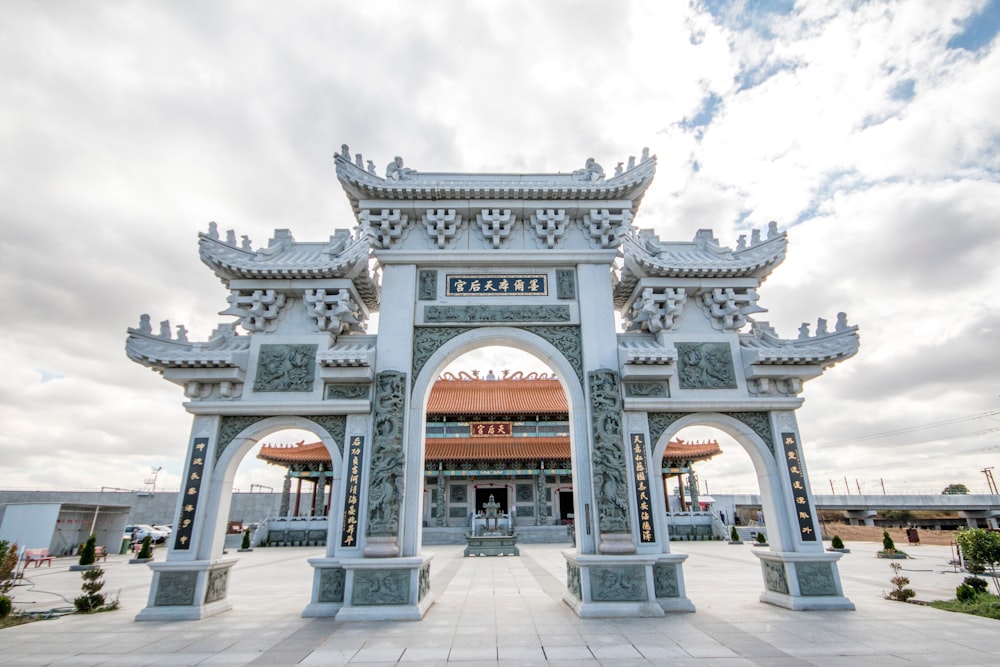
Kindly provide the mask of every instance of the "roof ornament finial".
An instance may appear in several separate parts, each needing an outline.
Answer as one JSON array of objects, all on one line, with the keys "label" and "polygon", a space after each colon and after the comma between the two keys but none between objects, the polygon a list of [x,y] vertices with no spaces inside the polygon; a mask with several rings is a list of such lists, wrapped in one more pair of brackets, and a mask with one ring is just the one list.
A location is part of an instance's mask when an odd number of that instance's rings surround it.
[{"label": "roof ornament finial", "polygon": [[346,143],[342,144],[340,154],[342,158],[348,162],[350,162],[350,151],[349,147]]},{"label": "roof ornament finial", "polygon": [[180,342],[188,342],[188,336],[187,338],[188,331],[182,323],[181,325],[176,325],[177,335],[176,341]]},{"label": "roof ornament finial", "polygon": [[226,240],[226,244],[232,247],[236,247],[237,243],[235,230],[229,229],[226,233],[227,237]]},{"label": "roof ornament finial", "polygon": [[376,168],[375,163],[371,160],[367,160],[367,172],[372,175],[377,175],[376,172]]},{"label": "roof ornament finial", "polygon": [[850,328],[847,322],[847,316],[845,312],[838,312],[835,327],[835,331],[838,332],[846,331]]},{"label": "roof ornament finial", "polygon": [[252,251],[252,244],[250,239],[248,235],[241,235],[241,249],[249,252]]},{"label": "roof ornament finial", "polygon": [[643,147],[641,154],[640,163],[644,163],[650,159],[650,149],[647,147]]},{"label": "roof ornament finial", "polygon": [[364,169],[364,163],[362,153],[355,153],[355,165],[360,169]]},{"label": "roof ornament finial", "polygon": [[209,238],[215,240],[219,240],[218,226],[216,222],[210,221],[208,226],[209,228],[208,234]]},{"label": "roof ornament finial", "polygon": [[152,332],[151,323],[149,314],[140,314],[140,321],[138,329],[141,332],[145,334],[151,334]]},{"label": "roof ornament finial", "polygon": [[159,337],[167,340],[171,340],[171,328],[169,320],[165,320],[160,322],[160,330]]},{"label": "roof ornament finial", "polygon": [[417,173],[415,170],[403,166],[403,158],[397,155],[386,167],[386,179],[399,181],[400,180],[404,180]]},{"label": "roof ornament finial", "polygon": [[597,182],[605,180],[605,173],[602,166],[596,162],[592,156],[586,159],[584,168],[573,171],[573,179],[584,182]]},{"label": "roof ornament finial", "polygon": [[617,177],[622,175],[623,173],[623,162],[619,161],[621,162],[618,162],[615,168],[614,176]]}]

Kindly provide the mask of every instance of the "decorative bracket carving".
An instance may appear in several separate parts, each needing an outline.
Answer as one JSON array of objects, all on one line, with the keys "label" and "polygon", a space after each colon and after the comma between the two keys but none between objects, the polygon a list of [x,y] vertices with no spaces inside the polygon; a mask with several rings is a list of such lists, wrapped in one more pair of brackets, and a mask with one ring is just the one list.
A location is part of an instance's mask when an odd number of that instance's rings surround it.
[{"label": "decorative bracket carving", "polygon": [[564,236],[569,222],[567,218],[565,209],[544,209],[533,212],[530,216],[530,220],[538,237],[545,242],[548,249],[553,249],[558,241]]},{"label": "decorative bracket carving", "polygon": [[350,331],[362,332],[364,329],[359,318],[360,308],[355,302],[347,289],[341,289],[335,294],[328,294],[325,289],[305,289],[303,299],[307,306],[307,312],[320,331],[326,331],[336,335]]},{"label": "decorative bracket carving", "polygon": [[742,328],[748,321],[746,316],[753,313],[767,312],[765,309],[756,305],[759,296],[754,288],[748,288],[741,290],[730,288],[716,288],[702,294],[702,305],[706,313],[712,320],[712,327],[718,330],[733,332]]},{"label": "decorative bracket carving", "polygon": [[657,290],[647,287],[643,291],[641,296],[634,302],[629,317],[630,321],[627,331],[643,330],[655,334],[664,329],[668,330],[672,328],[676,319],[680,314],[687,299],[686,288],[668,288]]},{"label": "decorative bracket carving", "polygon": [[516,218],[510,209],[484,209],[476,215],[477,221],[483,234],[491,243],[494,249],[500,248],[502,242],[509,238]]},{"label": "decorative bracket carving", "polygon": [[389,249],[393,243],[401,238],[408,220],[408,215],[404,214],[398,209],[384,209],[377,213],[367,210],[361,212],[359,218],[366,228],[375,246],[380,249]]},{"label": "decorative bracket carving", "polygon": [[423,222],[429,235],[436,243],[439,249],[444,249],[447,243],[453,239],[457,233],[462,217],[455,209],[434,209],[426,212],[423,217]]},{"label": "decorative bracket carving", "polygon": [[608,249],[617,247],[630,228],[632,217],[631,211],[623,210],[613,213],[608,209],[591,209],[589,213],[584,215],[584,222],[587,227],[591,237],[596,240],[601,248]]},{"label": "decorative bracket carving", "polygon": [[241,326],[247,331],[252,333],[273,331],[277,325],[277,319],[285,302],[285,294],[274,289],[249,291],[243,290],[232,290],[230,296],[226,300],[231,306],[218,314],[223,315],[231,315],[239,317]]}]

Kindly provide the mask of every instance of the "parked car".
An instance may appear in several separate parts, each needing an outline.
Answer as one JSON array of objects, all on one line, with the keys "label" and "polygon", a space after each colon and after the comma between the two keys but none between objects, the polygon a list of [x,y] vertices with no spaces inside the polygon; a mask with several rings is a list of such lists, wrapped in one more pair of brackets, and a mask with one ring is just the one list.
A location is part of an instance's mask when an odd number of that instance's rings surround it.
[{"label": "parked car", "polygon": [[147,524],[126,525],[124,532],[125,536],[133,537],[137,540],[142,540],[149,534],[153,543],[161,543],[166,540],[167,534]]},{"label": "parked car", "polygon": [[166,525],[154,524],[153,528],[163,533],[168,540],[172,535],[172,525]]}]

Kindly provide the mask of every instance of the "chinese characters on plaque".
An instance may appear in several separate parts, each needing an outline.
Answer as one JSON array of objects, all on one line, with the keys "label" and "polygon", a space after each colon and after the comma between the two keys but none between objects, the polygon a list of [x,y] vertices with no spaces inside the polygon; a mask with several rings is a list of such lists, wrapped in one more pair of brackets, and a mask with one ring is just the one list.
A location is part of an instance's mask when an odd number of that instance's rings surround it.
[{"label": "chinese characters on plaque", "polygon": [[353,436],[349,446],[347,483],[345,487],[345,506],[341,542],[341,546],[348,547],[356,546],[358,525],[360,474],[360,469],[363,452],[364,437],[360,436]]},{"label": "chinese characters on plaque", "polygon": [[635,475],[635,489],[640,528],[640,542],[645,543],[655,542],[655,532],[652,515],[651,501],[649,487],[649,477],[645,447],[645,438],[643,434],[634,433],[630,436]]},{"label": "chinese characters on plaque", "polygon": [[512,422],[470,422],[470,437],[508,436],[512,435]]},{"label": "chinese characters on plaque", "polygon": [[546,274],[502,275],[450,275],[446,275],[446,296],[459,296],[520,295],[543,296],[548,295]]},{"label": "chinese characters on plaque", "polygon": [[190,461],[188,463],[186,476],[182,488],[183,499],[179,519],[179,524],[176,528],[174,550],[185,550],[189,549],[200,488],[205,465],[205,453],[210,439],[206,437],[195,438]]},{"label": "chinese characters on plaque", "polygon": [[785,459],[788,467],[789,477],[791,483],[793,500],[795,505],[802,541],[816,541],[816,535],[814,531],[813,522],[806,492],[805,483],[796,437],[794,433],[782,433],[781,435],[784,446]]}]

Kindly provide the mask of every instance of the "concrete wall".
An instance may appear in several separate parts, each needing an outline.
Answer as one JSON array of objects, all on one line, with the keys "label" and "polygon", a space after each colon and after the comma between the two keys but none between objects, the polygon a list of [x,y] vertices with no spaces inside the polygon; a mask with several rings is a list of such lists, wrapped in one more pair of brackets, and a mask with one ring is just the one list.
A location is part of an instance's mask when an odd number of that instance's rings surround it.
[{"label": "concrete wall", "polygon": [[[157,492],[151,495],[144,492],[116,492],[56,491],[0,491],[0,522],[6,505],[25,503],[70,503],[81,504],[126,506],[131,507],[126,524],[174,524],[178,492]],[[248,524],[262,521],[269,516],[276,516],[280,506],[280,493],[233,493],[229,520]],[[301,504],[303,508],[311,507],[311,498],[304,494]]]}]

